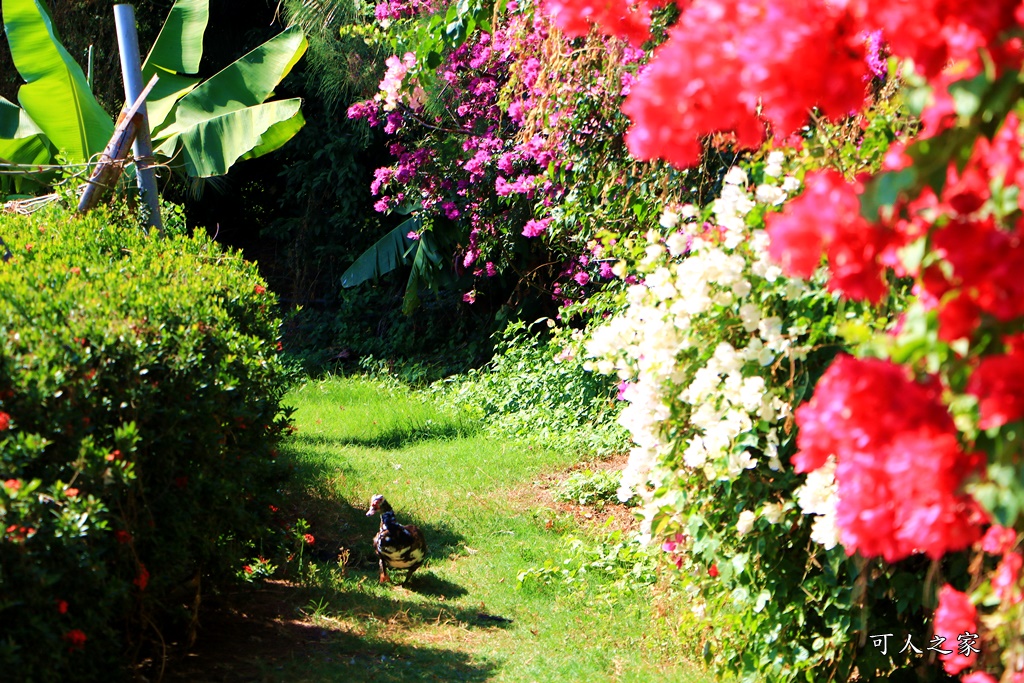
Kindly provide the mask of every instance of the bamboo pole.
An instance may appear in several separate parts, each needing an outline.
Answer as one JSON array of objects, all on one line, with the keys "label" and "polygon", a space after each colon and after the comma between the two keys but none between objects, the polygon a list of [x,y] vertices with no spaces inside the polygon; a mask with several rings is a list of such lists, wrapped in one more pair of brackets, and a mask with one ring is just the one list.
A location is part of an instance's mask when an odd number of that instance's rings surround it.
[{"label": "bamboo pole", "polygon": [[158,80],[158,76],[154,76],[125,113],[119,119],[113,135],[101,156],[100,160],[86,185],[78,206],[78,212],[83,213],[92,209],[98,203],[103,191],[114,186],[122,172],[128,149],[136,139],[141,125],[139,109],[144,106],[145,100]]},{"label": "bamboo pole", "polygon": [[[141,62],[134,11],[132,5],[118,4],[113,7],[126,102],[136,102],[143,89]],[[138,110],[141,119],[137,126],[137,133],[133,145],[133,154],[135,159],[137,183],[150,212],[149,225],[162,231],[162,220],[159,207],[159,197],[154,169],[149,166],[153,153],[147,110],[144,99]]]}]

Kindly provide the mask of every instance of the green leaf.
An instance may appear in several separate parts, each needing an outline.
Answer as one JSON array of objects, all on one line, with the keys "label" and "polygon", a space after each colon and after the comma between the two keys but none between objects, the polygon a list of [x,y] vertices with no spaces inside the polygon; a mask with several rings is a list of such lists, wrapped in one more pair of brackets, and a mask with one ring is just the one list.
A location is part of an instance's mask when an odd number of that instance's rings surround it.
[{"label": "green leaf", "polygon": [[58,40],[48,13],[38,0],[2,0],[3,19],[14,64],[26,82],[19,90],[18,99],[28,115],[58,149],[62,150],[70,162],[82,162],[104,149],[114,130],[113,122],[100,106],[90,91],[83,71]]},{"label": "green leaf", "polygon": [[[31,120],[23,109],[0,96],[0,162],[27,165],[49,164],[53,159],[53,151],[43,133]],[[47,174],[27,173],[23,175],[8,176],[0,175],[0,188],[7,190],[11,184],[17,192],[25,191],[25,183],[36,185],[45,184]]]},{"label": "green leaf", "polygon": [[244,108],[261,104],[270,96],[277,85],[290,71],[306,50],[307,42],[300,29],[293,27],[281,33],[219,72],[183,97],[170,115],[168,125],[158,133],[160,138],[168,138],[181,133],[204,122]]},{"label": "green leaf", "polygon": [[278,148],[293,136],[304,123],[300,110],[301,100],[295,98],[287,100],[271,102],[224,113],[198,122],[177,135],[164,139],[156,151],[171,158],[180,151],[185,169],[191,177],[207,177],[224,175],[236,161],[255,157]]},{"label": "green leaf", "polygon": [[148,82],[157,68],[180,74],[194,74],[198,72],[203,52],[203,37],[209,21],[209,0],[177,0],[171,9],[160,32],[143,65],[144,80]]},{"label": "green leaf", "polygon": [[209,19],[208,0],[178,0],[172,8],[161,30],[142,67],[143,79],[146,83],[155,75],[159,75],[160,79],[147,99],[147,109],[151,131],[156,131],[166,122],[167,116],[177,102],[201,81],[193,75],[198,71],[203,52],[203,38]]},{"label": "green leaf", "polygon": [[341,283],[343,287],[348,288],[379,277],[409,262],[409,252],[416,247],[417,242],[406,237],[409,231],[419,231],[422,227],[422,217],[415,216],[400,224],[368,249],[342,274]]}]

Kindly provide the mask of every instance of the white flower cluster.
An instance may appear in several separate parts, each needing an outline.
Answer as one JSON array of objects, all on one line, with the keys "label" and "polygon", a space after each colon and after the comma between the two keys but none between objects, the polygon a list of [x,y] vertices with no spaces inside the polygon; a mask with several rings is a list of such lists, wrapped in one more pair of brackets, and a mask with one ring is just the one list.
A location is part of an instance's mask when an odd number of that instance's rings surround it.
[{"label": "white flower cluster", "polygon": [[804,484],[794,492],[799,506],[804,514],[812,514],[816,516],[813,522],[811,539],[829,549],[835,547],[839,542],[839,530],[836,524],[837,484],[835,479],[836,461],[833,455],[822,467],[809,473]]},{"label": "white flower cluster", "polygon": [[[800,184],[788,177],[781,180],[781,153],[774,152],[768,156],[767,181],[750,194],[747,174],[737,166],[729,171],[720,197],[712,205],[711,225],[689,221],[698,215],[692,206],[666,208],[659,223],[671,233],[664,237],[654,231],[639,267],[646,279],[628,290],[626,310],[595,331],[586,351],[593,360],[586,366],[606,374],[616,373],[627,385],[621,396],[629,402],[619,418],[634,441],[619,493],[623,501],[638,493],[645,501],[645,532],[655,512],[668,500],[654,500],[654,491],[675,476],[679,454],[684,466],[703,472],[709,479],[731,479],[760,464],[752,450],[763,454],[767,467],[780,470],[778,424],[792,413],[780,390],[767,386],[765,378],[782,358],[801,358],[806,351],[794,342],[805,330],[783,328],[783,321],[764,308],[769,302],[759,294],[782,276],[779,268],[768,261],[768,236],[763,230],[747,228],[747,215],[759,204],[775,204]],[[772,523],[778,522],[786,511],[783,503],[766,504],[759,514]],[[759,513],[744,510],[738,529],[741,535],[750,530]],[[706,357],[711,325],[723,329],[723,338]],[[778,283],[788,298],[801,295],[803,283]],[[727,335],[746,342],[738,347],[723,339]],[[620,277],[626,267],[616,266]]]}]

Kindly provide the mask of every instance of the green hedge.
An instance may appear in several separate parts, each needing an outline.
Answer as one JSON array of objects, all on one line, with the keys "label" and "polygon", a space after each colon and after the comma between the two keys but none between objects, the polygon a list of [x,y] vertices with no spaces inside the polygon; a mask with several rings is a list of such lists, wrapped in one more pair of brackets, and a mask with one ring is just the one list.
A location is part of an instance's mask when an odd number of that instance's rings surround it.
[{"label": "green hedge", "polygon": [[194,618],[201,594],[236,575],[241,559],[263,535],[280,472],[274,445],[289,423],[280,401],[285,389],[274,300],[253,266],[205,237],[148,237],[128,221],[99,211],[83,219],[55,209],[29,218],[0,215],[0,235],[12,254],[0,267],[0,671],[16,671],[20,681],[97,680],[148,656],[147,645],[180,636]]}]

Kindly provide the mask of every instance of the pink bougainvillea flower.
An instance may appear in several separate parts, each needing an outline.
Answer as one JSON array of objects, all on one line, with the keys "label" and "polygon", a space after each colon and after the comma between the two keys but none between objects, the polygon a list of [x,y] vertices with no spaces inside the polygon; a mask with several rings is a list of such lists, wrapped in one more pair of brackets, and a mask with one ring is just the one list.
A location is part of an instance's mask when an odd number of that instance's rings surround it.
[{"label": "pink bougainvillea flower", "polygon": [[1011,551],[1016,544],[1017,532],[1013,529],[994,524],[987,529],[981,540],[981,548],[987,553],[995,555],[1002,555]]},{"label": "pink bougainvillea flower", "polygon": [[1020,591],[1019,584],[1024,559],[1019,552],[1007,552],[996,569],[991,581],[992,586],[996,595],[1000,600],[1015,604],[1019,603],[1024,597]]},{"label": "pink bougainvillea flower", "polygon": [[525,237],[531,238],[536,237],[545,232],[550,222],[550,219],[543,219],[539,220],[535,219],[531,219],[524,226],[522,233]]},{"label": "pink bougainvillea flower", "polygon": [[976,671],[966,675],[961,678],[961,683],[998,683],[997,679],[985,672]]},{"label": "pink bougainvillea flower", "polygon": [[811,400],[796,410],[798,452],[792,459],[798,473],[814,470],[824,465],[831,454],[837,458],[836,479],[838,486],[837,520],[841,541],[849,555],[858,551],[868,557],[881,556],[891,563],[920,551],[937,560],[947,552],[965,548],[977,540],[986,517],[974,500],[960,491],[963,483],[984,461],[979,454],[967,454],[961,449],[953,421],[939,399],[938,386],[910,381],[904,368],[887,361],[839,356],[819,381]]},{"label": "pink bougainvillea flower", "polygon": [[963,656],[957,648],[957,637],[965,633],[977,633],[977,615],[975,607],[968,596],[946,584],[940,589],[938,606],[934,616],[933,631],[935,635],[945,638],[945,649],[954,651],[949,654],[940,654],[940,658],[947,673],[955,675],[964,669],[973,666],[977,660],[977,653],[972,651],[968,656]]}]

